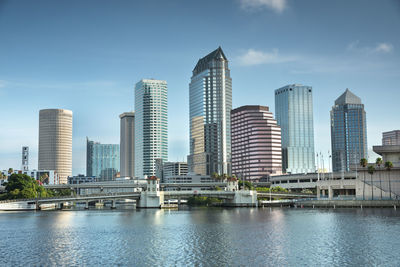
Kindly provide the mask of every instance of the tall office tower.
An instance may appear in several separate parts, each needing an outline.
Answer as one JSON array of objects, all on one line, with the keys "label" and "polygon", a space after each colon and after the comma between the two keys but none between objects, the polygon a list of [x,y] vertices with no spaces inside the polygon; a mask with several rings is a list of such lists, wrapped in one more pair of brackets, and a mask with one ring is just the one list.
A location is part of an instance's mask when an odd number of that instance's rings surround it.
[{"label": "tall office tower", "polygon": [[232,173],[241,178],[248,180],[259,180],[262,178],[267,178],[272,174],[282,174],[282,168],[281,130],[268,107],[264,106],[242,106],[231,111],[232,149]]},{"label": "tall office tower", "polygon": [[165,81],[150,79],[143,79],[136,84],[135,89],[135,177],[143,178],[145,175],[150,176],[154,176],[156,173],[156,159],[160,158],[164,161],[168,161],[168,123],[167,100],[167,82]]},{"label": "tall office tower", "polygon": [[188,158],[189,172],[204,175],[209,175],[215,172],[221,174],[231,174],[231,143],[230,112],[232,108],[232,82],[228,65],[228,61],[220,46],[219,48],[199,60],[194,69],[189,87],[190,109],[190,154]]},{"label": "tall office tower", "polygon": [[27,146],[23,146],[22,149],[22,170],[25,171],[29,170],[29,147]]},{"label": "tall office tower", "polygon": [[281,128],[282,136],[282,163],[284,172],[293,174],[300,173],[308,173],[315,172],[316,168],[315,163],[314,140],[313,113],[312,86],[305,86],[298,84],[292,84],[275,90],[275,113],[278,124]]},{"label": "tall office tower", "polygon": [[330,113],[331,121],[331,135],[332,157],[333,172],[345,171],[349,171],[351,165],[359,164],[361,158],[368,158],[367,141],[367,137],[366,114],[364,110],[364,106],[361,102],[361,99],[355,95],[347,88],[346,91],[337,99]]},{"label": "tall office tower", "polygon": [[120,129],[120,167],[121,177],[135,177],[135,164],[134,166],[135,158],[135,129],[134,125],[135,121],[135,112],[125,112],[119,116],[121,120]]},{"label": "tall office tower", "polygon": [[382,145],[385,146],[396,145],[400,145],[400,130],[392,130],[394,131],[384,132],[383,131]]},{"label": "tall office tower", "polygon": [[60,179],[60,183],[65,184],[67,183],[67,177],[72,175],[72,118],[73,114],[72,111],[63,109],[45,109],[39,111],[39,151],[38,170],[55,170],[58,174]]},{"label": "tall office tower", "polygon": [[97,177],[99,181],[109,181],[115,179],[116,175],[119,171],[120,165],[120,150],[118,144],[102,144],[98,142],[90,141],[87,137],[87,151],[86,174],[88,176],[93,176]]}]

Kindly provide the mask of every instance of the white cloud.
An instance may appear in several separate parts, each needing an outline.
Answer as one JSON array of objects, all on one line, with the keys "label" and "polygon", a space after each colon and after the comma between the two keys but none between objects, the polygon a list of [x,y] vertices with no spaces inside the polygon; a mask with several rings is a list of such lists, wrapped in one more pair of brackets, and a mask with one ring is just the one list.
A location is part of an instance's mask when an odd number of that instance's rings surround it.
[{"label": "white cloud", "polygon": [[393,51],[393,45],[390,43],[382,42],[384,43],[379,43],[375,46],[374,47],[368,46],[360,46],[360,42],[358,41],[353,41],[355,42],[351,42],[347,47],[347,50],[350,51],[354,51],[363,53],[367,54],[380,53],[389,53]]},{"label": "white cloud", "polygon": [[0,88],[4,88],[6,85],[6,81],[4,80],[0,80]]},{"label": "white cloud", "polygon": [[392,52],[393,48],[393,45],[389,43],[379,43],[374,50],[377,52],[388,53]]},{"label": "white cloud", "polygon": [[293,56],[281,56],[279,53],[278,49],[274,49],[272,52],[268,52],[260,51],[252,49],[248,49],[244,54],[240,55],[237,59],[240,65],[248,66],[264,64],[272,64],[288,62],[295,61],[297,58]]},{"label": "white cloud", "polygon": [[248,9],[252,10],[257,9],[268,8],[273,10],[278,13],[282,13],[283,11],[287,6],[287,1],[285,0],[240,0],[241,6],[244,9]]}]

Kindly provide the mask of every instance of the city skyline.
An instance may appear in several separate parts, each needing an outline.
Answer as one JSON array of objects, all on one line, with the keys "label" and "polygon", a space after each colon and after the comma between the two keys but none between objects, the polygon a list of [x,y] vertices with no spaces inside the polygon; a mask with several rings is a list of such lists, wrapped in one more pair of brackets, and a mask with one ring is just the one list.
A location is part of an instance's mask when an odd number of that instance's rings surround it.
[{"label": "city skyline", "polygon": [[[164,3],[143,3],[138,6],[132,4],[124,9],[117,5],[111,7],[121,18],[117,20],[106,11],[110,8],[106,2],[100,2],[95,6],[90,1],[79,6],[77,22],[70,22],[68,15],[78,10],[74,4],[56,5],[40,0],[38,4],[9,2],[0,6],[0,31],[5,38],[0,45],[0,57],[4,64],[0,64],[0,97],[7,100],[0,110],[0,119],[10,128],[0,134],[0,168],[19,167],[21,146],[30,146],[30,168],[37,168],[38,142],[38,110],[46,108],[65,108],[74,111],[73,140],[73,174],[85,173],[85,137],[89,136],[107,143],[119,143],[119,114],[134,109],[132,105],[134,82],[142,78],[154,77],[166,80],[172,89],[169,98],[169,161],[182,161],[189,152],[188,120],[188,84],[190,80],[190,71],[200,55],[204,55],[221,45],[230,61],[231,75],[233,79],[233,109],[242,105],[267,105],[274,111],[273,90],[287,84],[296,83],[308,84],[314,88],[315,152],[321,151],[326,155],[330,147],[329,113],[332,103],[345,88],[349,88],[362,99],[368,114],[368,141],[369,149],[380,142],[382,132],[396,129],[396,115],[399,110],[394,97],[386,97],[397,93],[399,77],[399,37],[394,34],[399,24],[399,5],[393,1],[378,3],[366,1],[338,2],[334,7],[332,3],[320,4],[316,1],[308,1],[303,5],[288,0],[281,10],[271,8],[266,5],[254,6],[244,5],[245,1],[192,3],[174,2],[169,6]],[[175,20],[163,24],[150,22],[144,26],[157,31],[163,39],[172,34],[167,28],[173,25],[176,39],[169,44],[164,43],[141,45],[130,40],[141,33],[147,38],[153,35],[133,26],[131,32],[126,29],[148,14],[149,7],[159,15],[170,17],[177,12],[186,18],[190,14],[196,17],[207,11],[212,21],[205,21],[203,26],[210,29],[210,38],[205,39],[190,32],[191,41],[187,41],[187,29],[200,25],[189,18],[187,25],[179,26]],[[227,10],[230,15],[219,18],[214,5]],[[96,21],[96,15],[104,15],[107,19],[102,21],[99,28],[89,20]],[[131,9],[144,11],[136,18],[129,17]],[[288,36],[288,29],[295,26],[299,29]],[[22,104],[17,114],[14,99]],[[222,21],[222,26],[211,27],[214,21]],[[89,10],[94,12],[87,18],[81,15]],[[316,38],[307,33],[309,27],[314,27],[312,33]],[[144,64],[144,62],[157,60],[157,64]],[[235,32],[221,30],[235,27]],[[322,15],[329,17],[329,31],[327,22]],[[184,9],[200,11],[193,14]],[[330,8],[330,13],[326,15],[325,8]],[[314,8],[310,17],[309,6]],[[52,27],[42,27],[52,22]],[[359,4],[366,8],[358,10]],[[382,93],[379,100],[375,95]],[[370,18],[371,11],[376,18]],[[67,14],[58,14],[61,10]],[[58,20],[51,14],[57,14]],[[64,42],[65,38],[72,43]]]}]

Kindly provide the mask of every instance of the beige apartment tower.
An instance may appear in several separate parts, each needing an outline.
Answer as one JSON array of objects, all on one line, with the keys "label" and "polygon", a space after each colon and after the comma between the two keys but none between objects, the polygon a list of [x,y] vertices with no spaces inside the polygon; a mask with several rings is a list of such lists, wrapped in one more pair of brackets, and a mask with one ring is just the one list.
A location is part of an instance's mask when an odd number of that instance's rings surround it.
[{"label": "beige apartment tower", "polygon": [[124,112],[119,116],[121,121],[120,122],[120,169],[121,177],[130,177],[135,178],[135,112]]},{"label": "beige apartment tower", "polygon": [[60,183],[65,184],[67,183],[67,177],[72,175],[72,111],[63,109],[45,109],[39,111],[39,159],[38,166],[39,170],[55,170],[58,174],[60,179]]}]

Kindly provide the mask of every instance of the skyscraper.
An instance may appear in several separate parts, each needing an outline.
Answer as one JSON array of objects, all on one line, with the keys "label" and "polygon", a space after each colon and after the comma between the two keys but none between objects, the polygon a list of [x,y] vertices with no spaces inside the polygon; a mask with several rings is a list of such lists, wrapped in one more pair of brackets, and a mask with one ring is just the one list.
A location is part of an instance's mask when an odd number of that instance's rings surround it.
[{"label": "skyscraper", "polygon": [[215,172],[220,174],[227,173],[231,173],[231,145],[230,112],[232,108],[232,83],[228,66],[228,61],[220,46],[219,48],[199,60],[194,68],[189,87],[190,129],[190,155],[188,156],[189,172],[205,175],[209,175]]},{"label": "skyscraper", "polygon": [[282,174],[282,168],[281,130],[268,107],[264,106],[242,106],[231,111],[232,131],[232,173],[241,178],[248,180],[259,180],[262,178],[267,178],[272,174]]},{"label": "skyscraper", "polygon": [[135,177],[135,171],[134,173],[135,164],[134,166],[135,158],[135,129],[134,125],[135,121],[135,112],[125,112],[119,116],[121,121],[120,122],[120,167],[121,177]]},{"label": "skyscraper", "polygon": [[109,181],[114,179],[120,167],[120,153],[118,144],[102,144],[98,142],[90,141],[87,137],[87,155],[86,170],[87,176],[96,176],[99,181]]},{"label": "skyscraper", "polygon": [[355,95],[347,88],[346,91],[337,99],[330,113],[331,121],[331,135],[332,157],[332,161],[333,171],[350,171],[350,165],[359,164],[361,158],[365,158],[368,159],[367,152],[367,137],[366,114],[364,110],[364,106],[361,102],[361,99]]},{"label": "skyscraper", "polygon": [[278,124],[281,128],[282,136],[282,163],[284,172],[295,174],[298,173],[308,173],[315,172],[316,168],[315,163],[314,140],[313,113],[312,87],[298,84],[292,84],[275,90],[275,113]]},{"label": "skyscraper", "polygon": [[72,175],[72,111],[63,109],[45,109],[39,111],[39,155],[38,166],[39,170],[55,170],[58,174],[60,178],[60,183],[66,184],[68,176]]},{"label": "skyscraper", "polygon": [[156,174],[156,159],[160,158],[164,161],[168,161],[168,122],[167,99],[167,82],[165,81],[150,79],[143,79],[136,84],[135,89],[135,161],[135,176],[141,178],[145,175],[152,176]]}]

